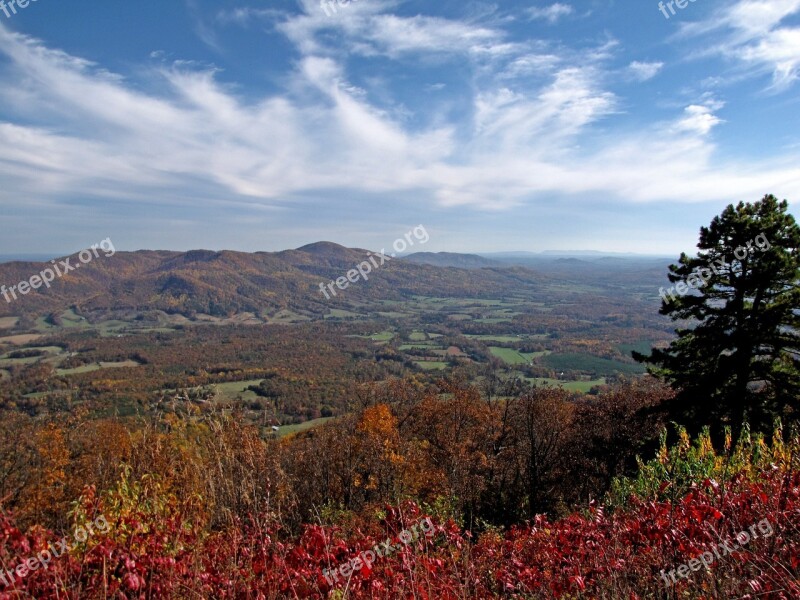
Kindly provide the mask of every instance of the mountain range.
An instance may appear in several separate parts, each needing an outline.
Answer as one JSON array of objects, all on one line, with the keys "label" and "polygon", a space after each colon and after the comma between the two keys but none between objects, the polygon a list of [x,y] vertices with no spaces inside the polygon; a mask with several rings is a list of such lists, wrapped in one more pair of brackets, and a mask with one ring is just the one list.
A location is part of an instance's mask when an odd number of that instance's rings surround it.
[{"label": "mountain range", "polygon": [[[506,292],[532,291],[547,278],[527,268],[488,261],[479,276],[467,272],[465,266],[476,267],[479,262],[467,255],[452,255],[438,260],[441,266],[433,266],[425,257],[384,258],[384,264],[372,270],[366,281],[360,279],[344,290],[334,287],[337,296],[326,299],[319,287],[341,278],[375,254],[363,249],[348,248],[329,242],[317,242],[294,250],[248,253],[232,251],[195,250],[186,252],[141,250],[133,252],[117,252],[109,257],[102,255],[83,265],[75,255],[68,257],[78,268],[54,280],[49,289],[42,287],[10,301],[0,300],[0,315],[38,315],[77,306],[83,314],[102,314],[106,319],[116,313],[124,316],[154,310],[189,316],[195,313],[224,316],[245,312],[260,314],[289,309],[311,317],[323,315],[334,305],[381,300],[400,300],[411,295],[476,297]],[[52,266],[51,262],[16,261],[0,264],[0,283],[8,287],[27,280]]]}]

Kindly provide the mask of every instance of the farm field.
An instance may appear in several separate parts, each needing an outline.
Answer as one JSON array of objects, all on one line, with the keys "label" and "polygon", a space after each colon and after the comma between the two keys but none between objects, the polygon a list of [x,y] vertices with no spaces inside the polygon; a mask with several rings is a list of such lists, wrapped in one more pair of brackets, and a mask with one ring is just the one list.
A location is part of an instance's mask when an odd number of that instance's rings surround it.
[{"label": "farm field", "polygon": [[448,367],[448,363],[440,361],[413,361],[417,366],[424,370],[443,370]]},{"label": "farm field", "polygon": [[525,364],[529,364],[534,357],[534,353],[522,353],[513,349],[501,347],[490,346],[489,349],[493,355],[507,363],[512,365]]},{"label": "farm field", "polygon": [[559,387],[569,391],[585,393],[589,392],[594,387],[604,385],[606,384],[606,379],[604,378],[588,381],[569,381],[567,382],[555,379],[547,378],[530,378],[529,381],[538,386]]},{"label": "farm field", "polygon": [[245,402],[254,400],[258,398],[257,394],[251,390],[246,389],[249,387],[258,385],[263,380],[259,379],[213,384],[212,387],[215,393],[215,401],[228,402],[235,400],[237,397],[241,397]]},{"label": "farm field", "polygon": [[19,321],[19,317],[0,317],[0,329],[6,329],[13,328]]},{"label": "farm field", "polygon": [[19,346],[31,343],[41,338],[43,336],[39,334],[20,334],[16,335],[12,335],[0,337],[0,344],[10,344]]},{"label": "farm field", "polygon": [[306,431],[324,424],[330,421],[332,417],[324,417],[317,419],[311,420],[304,423],[280,426],[277,433],[277,437],[285,437]]},{"label": "farm field", "polygon": [[57,369],[56,372],[59,375],[71,375],[88,373],[104,369],[127,368],[132,368],[141,366],[138,362],[131,360],[126,361],[112,362],[102,362],[69,369]]},{"label": "farm field", "polygon": [[556,370],[575,369],[590,372],[595,372],[604,376],[619,372],[626,374],[643,374],[645,370],[643,366],[634,363],[630,364],[619,361],[602,358],[591,355],[574,353],[557,354],[553,353],[543,357],[540,361]]}]

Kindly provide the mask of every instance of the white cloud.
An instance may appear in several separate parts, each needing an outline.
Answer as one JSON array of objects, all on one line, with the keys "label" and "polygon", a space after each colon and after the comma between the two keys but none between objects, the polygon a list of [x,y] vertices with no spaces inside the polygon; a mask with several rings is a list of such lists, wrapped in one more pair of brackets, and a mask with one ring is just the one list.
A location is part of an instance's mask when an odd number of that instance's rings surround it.
[{"label": "white cloud", "polygon": [[563,17],[571,15],[574,11],[571,5],[560,3],[555,3],[546,7],[531,7],[526,10],[526,14],[533,20],[544,20],[552,24],[554,24]]},{"label": "white cloud", "polygon": [[[423,202],[498,210],[558,194],[587,194],[643,202],[679,199],[686,202],[758,195],[782,181],[786,195],[800,195],[800,162],[788,155],[785,162],[720,162],[708,134],[721,120],[715,114],[723,105],[710,96],[700,97],[670,123],[643,127],[635,133],[606,130],[600,126],[619,110],[620,100],[607,86],[608,71],[602,65],[615,46],[542,55],[553,58],[530,59],[530,48],[518,49],[495,70],[473,84],[473,120],[440,119],[435,126],[413,126],[369,102],[369,96],[349,80],[345,61],[325,53],[302,56],[284,92],[247,101],[219,82],[216,72],[185,63],[153,72],[166,83],[156,94],[87,62],[5,29],[0,23],[0,52],[9,58],[0,76],[0,100],[10,121],[0,121],[0,202],[7,206],[56,203],[75,197],[131,200],[162,205],[208,203],[283,205],[304,194],[412,194]],[[390,53],[416,52],[426,47],[452,53],[431,35],[437,25],[451,42],[458,31],[471,34],[461,41],[461,52],[472,53],[475,46],[505,44],[501,35],[490,28],[422,19],[381,20],[383,28],[370,35],[357,23],[350,34]],[[504,68],[527,56],[535,65],[537,78],[499,78]]]},{"label": "white cloud", "polygon": [[738,53],[741,59],[749,63],[759,65],[769,65],[772,69],[774,87],[779,90],[787,88],[797,80],[800,69],[800,28],[775,29],[767,36],[753,44],[742,47]]},{"label": "white cloud", "polygon": [[705,135],[710,132],[712,128],[723,121],[715,115],[709,107],[701,105],[691,105],[685,108],[685,116],[677,122],[677,128],[684,131],[695,132],[701,135]]},{"label": "white cloud", "polygon": [[[500,30],[437,17],[421,15],[406,17],[377,13],[375,5],[365,9],[372,2],[365,2],[351,7],[359,9],[351,11],[348,4],[348,13],[334,18],[316,14],[295,16],[283,20],[277,26],[298,48],[304,54],[339,54],[344,49],[355,54],[370,56],[381,55],[393,58],[404,56],[429,54],[501,56],[509,54],[517,47],[505,41],[505,34]],[[345,43],[335,47],[327,46],[320,36],[334,30],[345,38]]]},{"label": "white cloud", "polygon": [[742,67],[757,75],[766,72],[771,74],[773,80],[772,89],[782,91],[796,81],[800,72],[800,27],[787,25],[786,18],[800,14],[800,0],[740,0],[731,6],[718,10],[708,20],[684,25],[680,34],[685,37],[696,37],[717,34],[717,38],[701,54],[715,54],[723,57],[736,59]]},{"label": "white cloud", "polygon": [[642,82],[649,80],[656,76],[664,66],[664,62],[646,62],[632,61],[628,67],[629,70],[634,78]]}]

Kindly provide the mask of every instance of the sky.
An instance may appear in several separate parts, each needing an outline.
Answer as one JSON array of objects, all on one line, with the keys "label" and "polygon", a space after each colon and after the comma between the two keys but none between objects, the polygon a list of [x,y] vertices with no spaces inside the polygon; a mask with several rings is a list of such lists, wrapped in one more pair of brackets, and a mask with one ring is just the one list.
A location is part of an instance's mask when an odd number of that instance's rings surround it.
[{"label": "sky", "polygon": [[582,250],[670,255],[694,249],[699,230],[730,203],[758,200],[769,192],[788,200],[795,215],[800,194],[800,0],[685,0],[660,4],[651,0],[502,1],[294,0],[251,2],[232,0],[104,0],[4,0],[0,5],[0,254],[67,254],[111,237],[117,250],[142,249],[276,251],[322,240],[378,250],[423,224],[430,240],[418,250],[464,252]]}]

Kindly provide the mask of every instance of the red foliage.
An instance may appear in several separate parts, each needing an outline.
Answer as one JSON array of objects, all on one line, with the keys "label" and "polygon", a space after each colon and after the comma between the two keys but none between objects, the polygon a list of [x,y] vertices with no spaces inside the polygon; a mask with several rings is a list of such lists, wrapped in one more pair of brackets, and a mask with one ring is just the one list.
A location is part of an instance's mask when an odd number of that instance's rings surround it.
[{"label": "red foliage", "polygon": [[[708,480],[674,504],[632,500],[631,508],[610,515],[599,506],[552,523],[540,516],[524,527],[515,527],[502,536],[490,532],[474,543],[452,523],[436,525],[432,538],[422,537],[334,586],[351,598],[391,599],[398,598],[642,598],[686,594],[694,598],[752,598],[789,600],[800,597],[798,579],[800,532],[800,472],[783,474],[776,470],[761,475],[756,483],[738,478],[724,488]],[[415,504],[408,504],[389,511],[383,522],[363,522],[352,534],[343,537],[340,529],[309,525],[298,540],[286,541],[275,523],[255,521],[204,537],[177,518],[164,523],[111,522],[109,532],[101,534],[6,589],[0,590],[0,600],[20,598],[179,598],[198,597],[228,599],[328,598],[333,590],[322,574],[402,531],[425,516]],[[738,551],[667,589],[659,573],[678,567],[764,519],[770,522],[775,534],[750,541]],[[23,535],[7,515],[0,517],[0,561],[9,568],[47,546],[56,536],[38,529]],[[138,533],[123,546],[114,531],[135,529]],[[89,515],[102,510],[101,501],[90,500]]]}]

